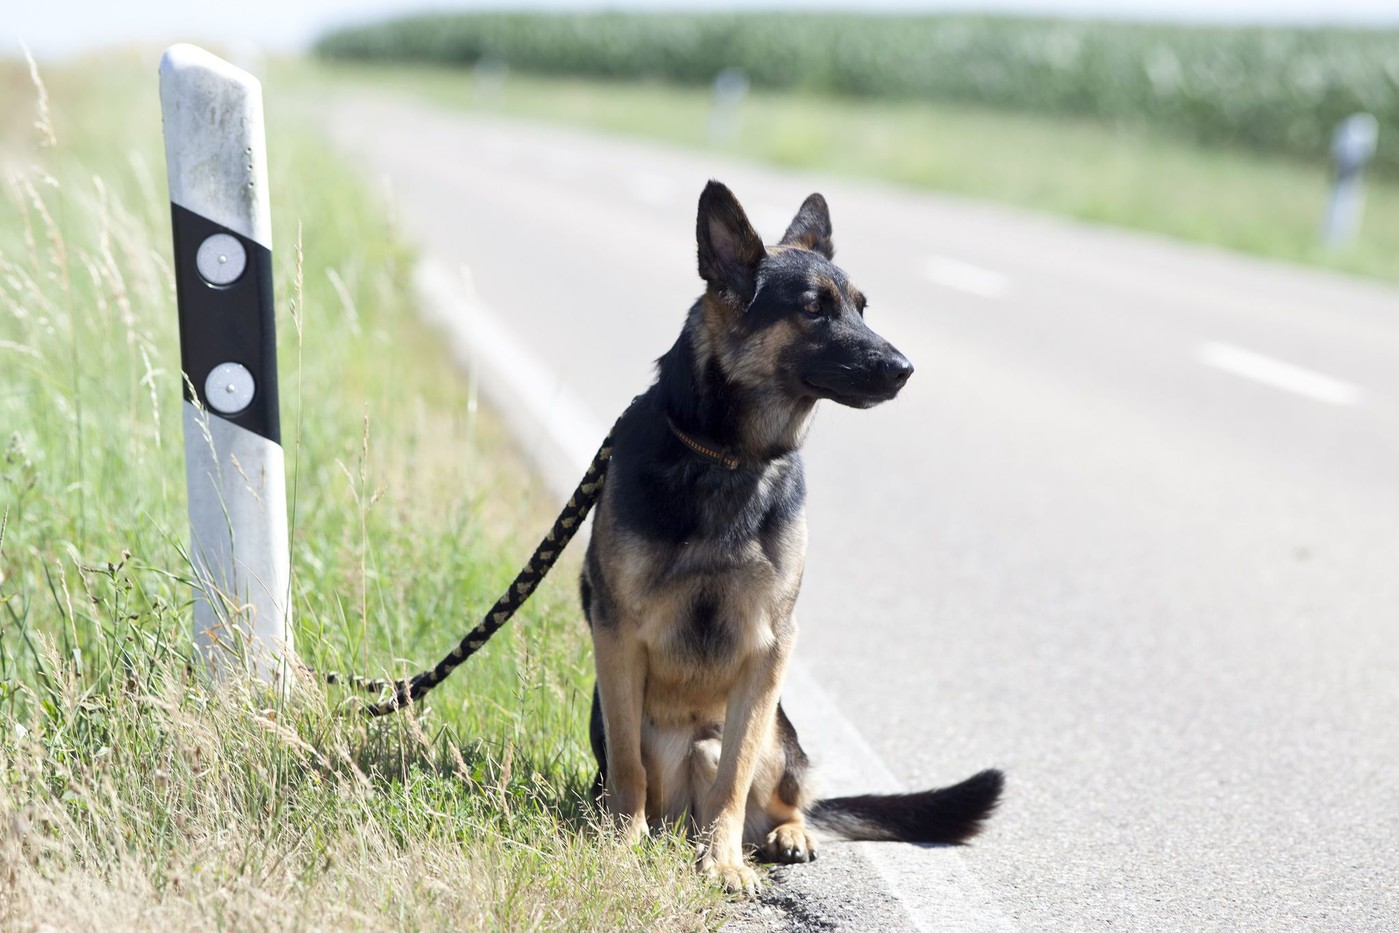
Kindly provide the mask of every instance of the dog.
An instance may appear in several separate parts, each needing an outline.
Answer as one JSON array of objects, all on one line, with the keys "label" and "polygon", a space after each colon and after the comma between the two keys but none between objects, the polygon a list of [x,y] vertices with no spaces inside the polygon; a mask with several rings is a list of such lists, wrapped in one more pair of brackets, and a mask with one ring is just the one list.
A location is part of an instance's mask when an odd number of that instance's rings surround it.
[{"label": "dog", "polygon": [[1002,773],[988,769],[952,787],[909,794],[814,799],[805,755],[778,699],[798,632],[792,615],[803,573],[807,539],[801,447],[819,400],[865,409],[895,397],[914,371],[910,361],[864,322],[865,298],[833,260],[828,204],[819,193],[806,199],[778,244],[765,248],[730,189],[711,180],[699,198],[697,225],[698,269],[707,289],[689,311],[677,341],[658,361],[656,381],[629,406],[614,428],[612,454],[581,576],[581,601],[595,648],[596,679],[589,736],[598,764],[597,793],[626,840],[639,842],[654,825],[688,826],[699,842],[699,869],[733,893],[755,894],[759,876],[745,861],[746,849],[773,863],[807,862],[817,856],[812,827],[850,839],[956,844],[973,836],[999,801]]}]

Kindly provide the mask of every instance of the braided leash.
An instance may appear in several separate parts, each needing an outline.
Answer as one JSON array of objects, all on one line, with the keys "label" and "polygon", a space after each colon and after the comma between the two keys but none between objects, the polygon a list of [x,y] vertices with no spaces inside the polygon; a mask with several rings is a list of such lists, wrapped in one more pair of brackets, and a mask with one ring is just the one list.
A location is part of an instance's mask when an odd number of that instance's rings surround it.
[{"label": "braided leash", "polygon": [[346,685],[366,692],[377,693],[393,690],[393,696],[366,707],[367,716],[378,717],[395,712],[417,701],[444,681],[460,665],[479,650],[515,613],[527,600],[554,565],[559,555],[575,535],[601,494],[612,449],[612,432],[608,433],[576,489],[551,528],[512,583],[479,624],[464,637],[455,648],[432,668],[401,681],[381,680],[327,673],[324,680],[331,685]]}]

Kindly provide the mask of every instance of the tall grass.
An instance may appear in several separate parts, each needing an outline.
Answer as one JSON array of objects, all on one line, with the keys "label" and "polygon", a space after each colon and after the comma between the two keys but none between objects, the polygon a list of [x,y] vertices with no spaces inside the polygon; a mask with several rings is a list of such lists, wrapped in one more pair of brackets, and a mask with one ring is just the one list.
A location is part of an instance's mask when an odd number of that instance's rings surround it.
[{"label": "tall grass", "polygon": [[[590,662],[568,579],[551,580],[528,610],[423,708],[384,722],[354,716],[353,701],[306,679],[288,700],[260,694],[248,684],[212,689],[192,663],[176,317],[152,54],[62,70],[43,82],[25,66],[0,62],[0,99],[34,104],[0,109],[0,429],[0,926],[6,929],[615,928],[695,928],[714,922],[719,901],[693,874],[689,849],[675,837],[632,851],[595,830],[585,795],[591,772],[584,738]],[[434,336],[416,322],[406,281],[411,256],[363,180],[335,160],[270,93],[269,110],[284,434],[292,499],[293,596],[298,646],[311,663],[379,675],[429,663],[494,599],[551,515],[488,416],[477,423],[465,388]]]}]

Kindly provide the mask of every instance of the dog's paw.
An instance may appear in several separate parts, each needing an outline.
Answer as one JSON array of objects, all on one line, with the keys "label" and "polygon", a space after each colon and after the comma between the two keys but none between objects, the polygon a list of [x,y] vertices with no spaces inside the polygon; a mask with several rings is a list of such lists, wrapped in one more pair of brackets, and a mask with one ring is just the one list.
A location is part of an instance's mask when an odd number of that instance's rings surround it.
[{"label": "dog's paw", "polygon": [[815,841],[806,831],[805,827],[799,823],[787,823],[776,827],[768,836],[760,852],[762,860],[777,863],[803,863],[815,860],[817,856],[817,849]]},{"label": "dog's paw", "polygon": [[719,863],[706,860],[701,863],[701,871],[710,881],[723,887],[728,893],[755,896],[763,889],[759,874],[751,867],[743,863]]},{"label": "dog's paw", "polygon": [[617,827],[619,835],[624,843],[631,846],[635,846],[645,841],[649,836],[649,828],[645,815],[631,815],[617,818]]}]

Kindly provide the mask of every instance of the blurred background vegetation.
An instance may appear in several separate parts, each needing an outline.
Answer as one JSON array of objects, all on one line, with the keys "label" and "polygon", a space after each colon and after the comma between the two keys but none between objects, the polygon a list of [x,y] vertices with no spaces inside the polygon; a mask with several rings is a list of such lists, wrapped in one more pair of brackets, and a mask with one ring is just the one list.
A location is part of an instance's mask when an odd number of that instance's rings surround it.
[{"label": "blurred background vegetation", "polygon": [[1189,139],[1325,160],[1335,124],[1356,111],[1372,112],[1382,125],[1376,168],[1399,177],[1399,30],[1200,26],[978,16],[832,15],[606,13],[442,13],[414,16],[330,32],[315,45],[325,58],[465,65],[488,60],[533,73],[707,84],[725,67],[740,67],[755,87],[866,97],[944,101],[1161,128]]},{"label": "blurred background vegetation", "polygon": [[[614,12],[610,13],[433,13],[328,31],[314,46],[318,65],[285,64],[277,75],[289,84],[309,81],[320,94],[350,87],[405,93],[462,109],[573,124],[809,170],[869,177],[1348,272],[1399,281],[1399,29],[1204,25],[956,15]],[[1321,230],[1335,173],[1329,149],[1338,123],[1358,111],[1374,114],[1379,126],[1378,153],[1364,174],[1364,204],[1355,236],[1325,243]]]}]

